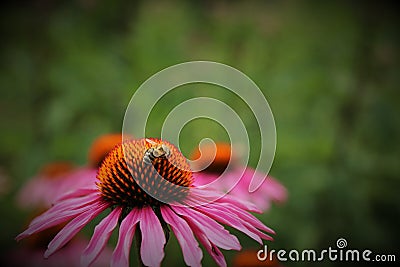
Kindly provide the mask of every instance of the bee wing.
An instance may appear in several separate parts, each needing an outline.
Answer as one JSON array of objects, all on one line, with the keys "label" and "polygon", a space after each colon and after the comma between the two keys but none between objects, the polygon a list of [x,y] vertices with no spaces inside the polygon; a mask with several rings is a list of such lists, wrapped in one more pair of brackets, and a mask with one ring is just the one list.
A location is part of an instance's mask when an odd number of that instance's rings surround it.
[{"label": "bee wing", "polygon": [[145,140],[146,142],[151,144],[152,145],[157,145],[157,143],[150,139],[146,138]]},{"label": "bee wing", "polygon": [[170,155],[170,151],[169,147],[163,144],[162,143],[162,148],[165,153],[166,156],[169,156]]}]

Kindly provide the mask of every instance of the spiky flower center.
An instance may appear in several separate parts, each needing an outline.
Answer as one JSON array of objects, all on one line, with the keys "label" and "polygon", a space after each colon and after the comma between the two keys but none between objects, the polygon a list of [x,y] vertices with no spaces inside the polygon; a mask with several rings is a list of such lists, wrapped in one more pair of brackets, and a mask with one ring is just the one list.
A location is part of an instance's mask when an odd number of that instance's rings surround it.
[{"label": "spiky flower center", "polygon": [[[161,204],[181,200],[186,197],[189,188],[193,182],[192,173],[186,159],[176,147],[168,142],[155,139],[140,139],[136,140],[127,140],[114,148],[103,161],[98,172],[98,176],[99,181],[97,184],[104,200],[114,205],[122,206],[127,208],[140,207],[148,205],[153,206],[158,206]],[[164,153],[154,153],[162,148],[168,150],[168,154]]]}]

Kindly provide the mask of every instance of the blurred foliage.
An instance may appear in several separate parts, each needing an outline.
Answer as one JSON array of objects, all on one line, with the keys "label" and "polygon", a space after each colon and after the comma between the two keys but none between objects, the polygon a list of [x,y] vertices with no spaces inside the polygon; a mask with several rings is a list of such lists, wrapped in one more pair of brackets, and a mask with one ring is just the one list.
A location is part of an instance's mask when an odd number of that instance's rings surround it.
[{"label": "blurred foliage", "polygon": [[[9,177],[10,191],[0,199],[2,219],[0,239],[2,251],[15,245],[13,238],[25,224],[26,214],[15,209],[14,196],[19,187],[45,163],[56,160],[69,160],[85,165],[89,144],[100,134],[120,131],[125,108],[137,87],[157,71],[174,64],[192,60],[211,60],[228,64],[246,73],[262,89],[270,104],[276,120],[278,141],[275,161],[271,173],[286,185],[290,194],[289,202],[282,206],[275,206],[261,218],[277,232],[276,240],[269,246],[276,249],[308,248],[323,249],[334,245],[338,237],[345,237],[352,248],[369,248],[375,252],[394,253],[399,248],[400,202],[399,185],[400,169],[399,36],[397,20],[398,9],[387,2],[371,3],[367,2],[271,1],[262,2],[238,1],[143,2],[82,0],[78,1],[52,1],[36,0],[24,4],[3,4],[1,11],[1,100],[0,176]],[[178,102],[193,95],[213,94],[236,107],[249,123],[250,132],[257,131],[257,125],[239,99],[222,91],[209,89],[209,94],[197,87],[191,94],[176,93],[169,98]],[[191,150],[191,137],[197,140],[205,136],[203,122],[194,122],[182,131],[184,153]],[[166,266],[183,261],[176,242],[172,241],[167,248]],[[243,246],[258,249],[259,245],[247,238],[242,238]],[[209,126],[212,135],[226,137],[219,127]],[[236,253],[226,252],[230,259]],[[161,107],[160,114],[168,114]],[[208,256],[204,263],[211,262]]]}]

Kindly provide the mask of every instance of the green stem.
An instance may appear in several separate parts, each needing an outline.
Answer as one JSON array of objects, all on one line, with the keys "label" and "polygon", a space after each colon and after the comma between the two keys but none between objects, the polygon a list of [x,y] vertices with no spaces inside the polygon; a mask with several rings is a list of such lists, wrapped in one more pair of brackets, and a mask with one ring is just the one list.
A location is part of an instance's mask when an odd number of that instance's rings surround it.
[{"label": "green stem", "polygon": [[135,237],[137,253],[138,262],[140,267],[146,267],[142,261],[141,259],[141,255],[140,251],[142,238],[141,232],[139,226],[140,225],[138,225],[135,231]]}]

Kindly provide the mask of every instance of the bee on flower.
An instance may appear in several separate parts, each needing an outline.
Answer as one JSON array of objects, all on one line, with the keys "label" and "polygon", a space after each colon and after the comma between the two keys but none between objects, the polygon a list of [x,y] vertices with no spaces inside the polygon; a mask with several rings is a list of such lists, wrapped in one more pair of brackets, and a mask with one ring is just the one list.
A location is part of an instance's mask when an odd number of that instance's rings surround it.
[{"label": "bee on flower", "polygon": [[95,187],[78,188],[61,196],[49,210],[34,219],[26,230],[16,237],[18,241],[61,223],[67,223],[49,244],[44,256],[49,257],[63,247],[86,225],[101,214],[106,213],[105,217],[97,224],[89,243],[82,253],[81,262],[83,266],[89,266],[100,255],[115,228],[119,229],[118,240],[110,261],[111,266],[129,266],[129,258],[133,237],[137,239],[140,261],[144,266],[160,266],[164,256],[164,247],[168,240],[170,231],[173,232],[181,247],[184,260],[188,266],[201,266],[203,253],[199,246],[200,243],[219,266],[226,266],[226,261],[220,249],[229,250],[240,250],[241,246],[237,237],[229,232],[223,225],[237,229],[262,244],[262,240],[272,240],[271,235],[275,233],[249,212],[261,212],[255,206],[217,191],[197,189],[194,177],[187,160],[174,145],[164,140],[150,138],[126,140],[119,144],[104,158],[97,172]]}]

